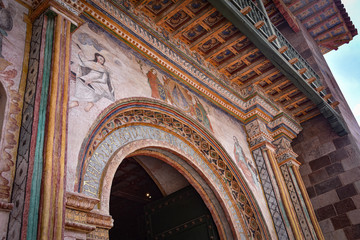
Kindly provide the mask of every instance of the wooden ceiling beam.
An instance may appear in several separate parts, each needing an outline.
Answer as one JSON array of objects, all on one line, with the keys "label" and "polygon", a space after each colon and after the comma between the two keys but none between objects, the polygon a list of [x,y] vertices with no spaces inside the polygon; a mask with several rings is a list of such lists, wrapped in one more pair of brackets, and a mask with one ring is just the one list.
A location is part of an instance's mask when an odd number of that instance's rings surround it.
[{"label": "wooden ceiling beam", "polygon": [[[172,17],[175,13],[186,8],[186,6],[193,0],[185,0],[183,1],[178,1],[160,14],[156,17],[154,21],[156,25],[161,25],[167,20]],[[187,14],[187,11],[186,12]]]},{"label": "wooden ceiling beam", "polygon": [[310,20],[316,17],[318,17],[322,14],[324,14],[322,13],[330,8],[334,8],[337,9],[336,5],[333,3],[330,4],[321,9],[318,10],[320,11],[316,12],[318,13],[312,14],[306,17],[301,20],[303,22],[308,21],[312,21]]},{"label": "wooden ceiling beam", "polygon": [[298,103],[302,101],[307,98],[302,92],[301,94],[298,94],[300,95],[296,97],[291,99],[292,100],[284,101],[286,102],[282,105],[286,108],[290,108],[288,107],[293,106]]},{"label": "wooden ceiling beam", "polygon": [[247,37],[240,33],[237,33],[229,39],[219,47],[212,50],[204,56],[205,60],[209,60],[211,58],[215,55],[216,55],[225,49],[231,48],[237,44],[237,43],[243,41]]},{"label": "wooden ceiling beam", "polygon": [[301,114],[305,115],[306,113],[307,115],[306,111],[312,109],[312,108],[316,108],[316,106],[310,99],[309,101],[298,107],[290,110],[290,111],[293,116],[297,116]]},{"label": "wooden ceiling beam", "polygon": [[[315,41],[320,42],[328,40],[328,38],[322,39],[321,41],[321,38],[325,36],[328,33],[336,29],[341,27],[345,27],[346,30],[347,28],[346,26],[343,22],[339,24],[334,26],[331,28],[330,28],[324,32],[318,35],[317,35],[314,37]],[[333,37],[330,37],[330,39],[333,39]],[[335,38],[337,37],[336,35]]]},{"label": "wooden ceiling beam", "polygon": [[317,0],[313,0],[313,1],[308,3],[299,9],[293,12],[294,15],[296,16],[305,10],[312,7],[319,2]]},{"label": "wooden ceiling beam", "polygon": [[[318,41],[317,42],[317,43],[325,46],[332,44],[330,43],[335,44],[337,42],[341,41],[342,43],[342,41],[347,42],[351,39],[351,35],[348,31],[347,33],[344,33],[331,38],[326,39]],[[344,39],[344,37],[345,37],[347,36],[350,38],[348,39]]]},{"label": "wooden ceiling beam", "polygon": [[172,35],[174,37],[178,37],[178,35],[190,29],[195,26],[195,25],[200,23],[205,19],[215,12],[216,12],[216,10],[213,6],[209,4],[206,8],[202,10],[202,12],[198,14],[190,20],[183,25],[178,29],[173,32]]},{"label": "wooden ceiling beam", "polygon": [[289,8],[298,3],[300,0],[294,0],[292,1],[288,4],[285,5]]},{"label": "wooden ceiling beam", "polygon": [[296,18],[294,15],[282,0],[273,0],[274,3],[276,7],[279,11],[284,17],[286,21],[289,25],[295,32],[299,32],[300,30],[300,28]]},{"label": "wooden ceiling beam", "polygon": [[268,93],[273,90],[276,90],[277,92],[277,89],[286,84],[290,82],[285,76],[281,76],[283,77],[280,77],[271,84],[267,85],[268,86],[263,87],[263,90],[267,93]]},{"label": "wooden ceiling beam", "polygon": [[[330,33],[336,29],[340,28],[341,27],[345,27],[345,29],[347,29],[345,24],[342,22],[340,22],[340,23],[326,30],[315,36],[314,37],[315,41],[321,41],[322,37],[326,36],[326,34],[330,32]],[[332,38],[331,36],[330,38]]]},{"label": "wooden ceiling beam", "polygon": [[319,108],[314,108],[311,112],[307,113],[305,114],[307,115],[303,115],[300,117],[298,117],[298,119],[300,122],[301,123],[306,121],[310,119],[315,117],[316,116],[321,114],[319,110],[317,109]]},{"label": "wooden ceiling beam", "polygon": [[264,57],[260,57],[260,58],[249,65],[240,70],[234,74],[230,77],[230,81],[233,82],[237,80],[237,79],[241,77],[246,73],[250,71],[255,69],[258,65],[260,68],[260,64],[264,62],[270,62]]},{"label": "wooden ceiling beam", "polygon": [[223,63],[218,66],[218,70],[222,71],[221,70],[234,64],[239,61],[243,61],[241,60],[243,59],[259,50],[252,44],[243,51],[241,52],[237,55],[236,56],[224,61]]},{"label": "wooden ceiling beam", "polygon": [[140,9],[141,9],[147,5],[151,0],[141,0],[134,4],[135,5],[135,8]]},{"label": "wooden ceiling beam", "polygon": [[326,22],[328,22],[332,21],[334,19],[339,17],[338,14],[335,14],[329,18],[319,22],[313,26],[307,29],[309,32],[313,31],[313,30],[318,28],[322,26],[326,20]]},{"label": "wooden ceiling beam", "polygon": [[[224,21],[214,28],[206,33],[206,34],[202,36],[189,45],[190,49],[190,50],[194,50],[212,38],[216,37],[215,38],[219,41],[220,40],[218,34],[220,33],[232,25],[232,23],[227,21]],[[225,41],[223,38],[222,41]]]},{"label": "wooden ceiling beam", "polygon": [[280,71],[274,67],[269,70],[253,78],[246,82],[245,82],[244,86],[246,87],[252,85],[256,85],[262,81],[265,81],[275,75],[279,73]]},{"label": "wooden ceiling beam", "polygon": [[[331,4],[330,5],[324,8],[323,10],[316,13],[303,19],[302,21],[303,23],[308,22],[310,22],[316,18],[320,17],[325,12],[332,8],[333,8],[333,6],[335,5]],[[311,28],[315,26],[321,24],[319,23],[323,23],[323,21],[322,21],[320,22],[319,22],[313,25]],[[334,15],[337,15],[337,13],[336,11]]]},{"label": "wooden ceiling beam", "polygon": [[280,93],[273,95],[275,101],[280,101],[285,98],[286,98],[293,93],[299,91],[297,87],[294,85],[292,85],[287,88],[281,91]]}]

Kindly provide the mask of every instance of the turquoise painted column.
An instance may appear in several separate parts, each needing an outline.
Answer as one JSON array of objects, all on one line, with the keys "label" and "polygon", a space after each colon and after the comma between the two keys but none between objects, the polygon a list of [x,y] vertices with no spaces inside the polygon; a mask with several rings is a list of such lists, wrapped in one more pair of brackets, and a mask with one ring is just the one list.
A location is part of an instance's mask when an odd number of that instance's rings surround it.
[{"label": "turquoise painted column", "polygon": [[38,133],[37,131],[35,154],[31,185],[30,201],[30,205],[28,219],[28,223],[27,234],[26,238],[32,240],[37,238],[37,234],[39,215],[40,198],[41,184],[43,165],[44,157],[43,159],[44,142],[45,130],[47,107],[48,96],[50,81],[52,58],[52,54],[54,33],[55,17],[56,15],[52,12],[48,12],[46,15],[46,33],[45,38],[44,61],[42,84],[40,105],[39,110]]}]

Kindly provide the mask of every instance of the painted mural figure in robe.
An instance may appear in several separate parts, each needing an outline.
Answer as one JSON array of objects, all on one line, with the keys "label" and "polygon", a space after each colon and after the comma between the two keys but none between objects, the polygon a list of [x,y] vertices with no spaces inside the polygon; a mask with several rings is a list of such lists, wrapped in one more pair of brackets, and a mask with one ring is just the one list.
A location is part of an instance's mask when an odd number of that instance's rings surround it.
[{"label": "painted mural figure in robe", "polygon": [[147,75],[149,84],[151,88],[151,97],[158,99],[166,100],[166,95],[165,90],[163,85],[158,78],[157,73],[157,71],[153,68],[151,68],[146,75]]},{"label": "painted mural figure in robe", "polygon": [[248,180],[252,179],[256,187],[259,186],[259,181],[257,177],[257,172],[255,167],[252,161],[246,158],[241,146],[236,136],[233,136],[234,142],[234,153],[236,162],[238,165],[238,166],[242,171],[245,176],[244,177]]},{"label": "painted mural figure in robe", "polygon": [[78,73],[78,77],[76,79],[75,95],[73,97],[70,107],[75,107],[79,106],[79,101],[87,102],[85,109],[87,112],[91,110],[95,103],[104,97],[114,102],[115,100],[114,90],[111,83],[110,76],[109,72],[105,65],[105,60],[104,56],[99,53],[94,53],[94,60],[86,60],[81,51],[78,55],[80,61]]}]

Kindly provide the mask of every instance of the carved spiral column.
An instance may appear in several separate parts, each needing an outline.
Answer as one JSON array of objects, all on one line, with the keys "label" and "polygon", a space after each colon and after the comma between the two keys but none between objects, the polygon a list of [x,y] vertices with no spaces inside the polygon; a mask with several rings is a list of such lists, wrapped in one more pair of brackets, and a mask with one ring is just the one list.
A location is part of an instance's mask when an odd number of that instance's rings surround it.
[{"label": "carved spiral column", "polygon": [[295,219],[296,215],[292,206],[291,201],[278,165],[274,156],[275,148],[273,144],[272,145],[273,139],[269,133],[265,122],[259,119],[255,119],[247,123],[245,127],[248,135],[248,142],[258,170],[261,182],[268,205],[279,240],[280,239],[304,239],[299,225]]},{"label": "carved spiral column", "polygon": [[324,239],[318,223],[316,218],[307,193],[304,185],[300,176],[299,169],[300,163],[296,160],[297,154],[292,150],[291,143],[291,139],[286,136],[282,135],[277,138],[272,142],[276,148],[276,159],[281,171],[283,177],[294,209],[303,234],[306,239]]}]

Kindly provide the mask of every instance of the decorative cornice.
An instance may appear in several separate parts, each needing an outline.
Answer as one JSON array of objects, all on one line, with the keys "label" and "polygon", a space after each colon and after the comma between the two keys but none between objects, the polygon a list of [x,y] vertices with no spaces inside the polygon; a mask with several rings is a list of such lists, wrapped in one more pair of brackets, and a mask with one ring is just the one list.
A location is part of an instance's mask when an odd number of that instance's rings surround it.
[{"label": "decorative cornice", "polygon": [[96,228],[95,226],[87,224],[71,221],[67,221],[66,219],[65,223],[65,227],[66,229],[78,231],[88,233],[95,230]]},{"label": "decorative cornice", "polygon": [[86,212],[89,212],[94,209],[95,205],[99,203],[100,200],[96,198],[93,198],[83,194],[79,193],[66,192],[66,207],[68,208]]},{"label": "decorative cornice", "polygon": [[102,214],[94,210],[95,205],[99,203],[99,199],[93,198],[80,193],[67,192],[66,195],[65,228],[70,230],[88,233],[94,231],[98,228],[106,229],[110,229],[113,225],[113,221],[111,216]]},{"label": "decorative cornice", "polygon": [[91,212],[87,214],[87,223],[90,224],[95,225],[95,226],[107,229],[109,229],[113,227],[113,220],[111,216],[105,215],[95,212]]}]

